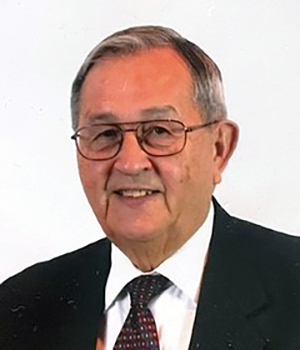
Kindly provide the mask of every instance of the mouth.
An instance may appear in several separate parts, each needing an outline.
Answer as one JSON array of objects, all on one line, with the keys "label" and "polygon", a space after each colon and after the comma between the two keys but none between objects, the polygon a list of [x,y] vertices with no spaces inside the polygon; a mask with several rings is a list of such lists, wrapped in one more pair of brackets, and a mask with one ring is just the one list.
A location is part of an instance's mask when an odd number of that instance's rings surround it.
[{"label": "mouth", "polygon": [[113,192],[118,195],[123,197],[132,198],[136,199],[145,197],[153,195],[158,193],[160,192],[156,190],[142,189],[121,189]]}]

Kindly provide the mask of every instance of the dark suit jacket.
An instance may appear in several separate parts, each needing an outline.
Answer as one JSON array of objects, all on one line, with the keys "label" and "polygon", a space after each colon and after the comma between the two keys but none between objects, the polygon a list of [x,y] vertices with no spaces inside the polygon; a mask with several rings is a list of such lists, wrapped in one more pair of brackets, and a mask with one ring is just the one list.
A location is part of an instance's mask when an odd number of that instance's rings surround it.
[{"label": "dark suit jacket", "polygon": [[[300,350],[300,239],[278,233],[232,217],[216,204],[216,211],[212,241],[210,247],[191,341],[190,350]],[[104,307],[104,291],[110,267],[110,242],[105,239],[79,250],[47,262],[36,265],[7,280],[0,288],[0,350],[94,350],[100,321]]]}]

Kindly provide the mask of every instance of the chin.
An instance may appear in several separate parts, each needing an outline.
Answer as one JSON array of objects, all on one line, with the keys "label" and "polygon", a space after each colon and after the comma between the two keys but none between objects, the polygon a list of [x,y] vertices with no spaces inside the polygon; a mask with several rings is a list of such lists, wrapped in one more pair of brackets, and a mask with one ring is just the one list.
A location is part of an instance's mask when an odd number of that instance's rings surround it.
[{"label": "chin", "polygon": [[[107,227],[107,230],[105,230],[107,237],[114,243],[118,246],[118,242],[123,243],[121,242],[144,243],[150,242],[156,239],[159,235],[157,229],[149,228],[147,229],[144,225],[140,227],[139,226],[125,225],[120,224],[116,227]],[[122,229],[119,228],[122,227]]]}]

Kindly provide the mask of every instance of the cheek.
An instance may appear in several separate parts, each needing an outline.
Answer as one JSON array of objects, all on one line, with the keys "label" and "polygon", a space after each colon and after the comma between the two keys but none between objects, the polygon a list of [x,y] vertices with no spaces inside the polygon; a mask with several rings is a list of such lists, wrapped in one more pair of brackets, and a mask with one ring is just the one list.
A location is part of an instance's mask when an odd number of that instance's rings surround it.
[{"label": "cheek", "polygon": [[80,177],[85,193],[90,204],[95,212],[97,211],[106,205],[106,198],[104,188],[105,190],[105,182],[106,182],[104,174],[105,173],[104,169],[100,168],[98,163],[90,162],[91,161],[80,160],[78,164],[79,164],[79,173]]},{"label": "cheek", "polygon": [[214,179],[214,167],[213,156],[211,150],[207,147],[206,149],[203,144],[201,147],[195,147],[182,159],[181,164],[181,174],[180,181],[182,184],[186,183],[186,190],[190,191],[196,195],[203,192],[210,191],[213,187]]},{"label": "cheek", "polygon": [[166,198],[170,205],[174,201],[178,201],[179,197],[180,201],[184,199],[187,188],[189,187],[192,179],[192,169],[188,161],[184,155],[171,157],[164,165],[165,166],[160,168],[163,170],[159,174],[164,184],[166,192]]},{"label": "cheek", "polygon": [[79,175],[85,192],[88,194],[93,186],[95,176],[94,176],[93,172],[93,168],[84,160],[80,161],[79,162]]}]

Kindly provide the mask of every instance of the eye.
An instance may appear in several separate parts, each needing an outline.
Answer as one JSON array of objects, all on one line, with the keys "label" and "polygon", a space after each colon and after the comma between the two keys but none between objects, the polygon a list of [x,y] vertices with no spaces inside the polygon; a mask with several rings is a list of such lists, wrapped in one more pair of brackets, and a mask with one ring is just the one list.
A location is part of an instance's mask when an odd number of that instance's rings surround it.
[{"label": "eye", "polygon": [[160,126],[157,126],[153,127],[153,131],[152,129],[153,134],[158,135],[165,135],[170,134],[170,132],[167,128]]},{"label": "eye", "polygon": [[107,129],[99,132],[98,133],[94,138],[95,139],[101,139],[105,140],[106,139],[110,139],[112,140],[118,138],[118,137],[120,133],[118,129],[112,128],[111,129]]},{"label": "eye", "polygon": [[144,127],[143,133],[144,137],[148,137],[146,138],[153,137],[165,137],[170,135],[171,133],[169,129],[165,126],[161,125],[152,125],[145,128]]},{"label": "eye", "polygon": [[116,145],[121,139],[121,132],[118,128],[111,126],[97,126],[97,128],[94,128],[91,133],[89,139],[89,147],[90,147],[94,149],[102,149],[108,147],[110,147]]},{"label": "eye", "polygon": [[159,149],[165,148],[170,146],[174,140],[174,136],[172,132],[171,124],[168,122],[160,121],[162,122],[153,122],[143,126],[142,132],[141,139],[145,146],[148,147]]}]

